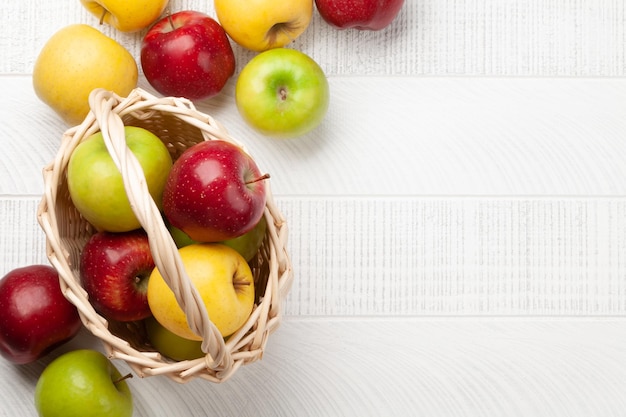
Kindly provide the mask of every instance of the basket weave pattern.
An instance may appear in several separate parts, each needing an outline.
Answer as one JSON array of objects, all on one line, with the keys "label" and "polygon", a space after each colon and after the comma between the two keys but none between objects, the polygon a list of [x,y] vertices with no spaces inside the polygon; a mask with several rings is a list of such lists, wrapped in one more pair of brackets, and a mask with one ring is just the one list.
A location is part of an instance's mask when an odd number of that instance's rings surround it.
[{"label": "basket weave pattern", "polygon": [[[281,305],[291,286],[293,275],[290,259],[286,249],[287,223],[273,201],[268,181],[264,181],[267,197],[264,215],[267,221],[267,233],[257,257],[250,262],[255,279],[256,299],[254,310],[245,325],[225,342],[209,318],[200,296],[188,278],[174,242],[155,203],[149,194],[141,166],[125,144],[124,125],[143,127],[159,137],[167,146],[174,161],[186,148],[205,140],[227,140],[245,149],[243,145],[229,136],[225,129],[210,116],[196,110],[189,100],[178,98],[158,98],[139,88],[124,98],[105,90],[94,90],[90,97],[91,112],[81,124],[67,130],[63,135],[60,147],[55,158],[44,170],[44,195],[38,209],[38,220],[46,236],[48,258],[59,273],[61,286],[65,295],[78,309],[83,323],[88,330],[102,341],[106,352],[112,358],[125,360],[140,377],[163,375],[181,383],[197,377],[216,382],[226,381],[240,366],[261,358],[269,336],[281,321]],[[203,338],[202,348],[206,356],[195,360],[176,362],[163,357],[150,346],[141,323],[122,323],[108,321],[95,311],[80,283],[79,262],[82,247],[96,230],[81,216],[72,203],[67,186],[67,167],[71,153],[82,141],[98,131],[102,133],[109,152],[121,173],[132,208],[148,236],[155,264],[174,293],[188,319],[190,327]]]}]

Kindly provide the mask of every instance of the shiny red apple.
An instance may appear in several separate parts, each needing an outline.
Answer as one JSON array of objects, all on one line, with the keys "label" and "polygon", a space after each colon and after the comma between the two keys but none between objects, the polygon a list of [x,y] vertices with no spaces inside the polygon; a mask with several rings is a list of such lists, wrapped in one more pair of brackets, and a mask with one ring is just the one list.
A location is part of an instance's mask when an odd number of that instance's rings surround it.
[{"label": "shiny red apple", "polygon": [[404,3],[404,0],[315,0],[316,6],[319,13],[324,20],[332,26],[339,29],[344,29],[353,28],[361,30],[380,30],[385,28],[395,19]]},{"label": "shiny red apple", "polygon": [[46,265],[33,265],[15,269],[6,274],[0,281],[0,354],[7,359],[18,364],[24,364],[32,362],[42,357],[57,347],[73,338],[79,331],[81,324],[77,308],[66,299],[61,290],[59,282],[59,277],[55,269]]},{"label": "shiny red apple", "polygon": [[227,141],[209,140],[197,144],[187,149],[174,163],[165,186],[163,197],[163,211],[170,224],[186,233],[192,240],[203,242],[217,242],[235,238],[244,234],[256,226],[263,214],[266,200],[265,180],[270,176],[262,174],[254,160],[238,146]]},{"label": "shiny red apple", "polygon": [[80,263],[80,273],[82,284],[94,309],[107,319],[126,322],[140,320],[151,316],[146,294],[148,279],[155,265],[152,256],[147,235],[143,229],[137,229],[133,231],[116,233],[110,232],[99,232],[91,236],[81,252]]},{"label": "shiny red apple", "polygon": [[195,11],[181,11],[162,18],[149,29],[142,41],[140,55],[140,61],[144,74],[150,85],[163,95],[185,97],[192,100],[204,99],[215,95],[220,92],[235,70],[235,57],[227,34],[218,22],[209,16]]}]

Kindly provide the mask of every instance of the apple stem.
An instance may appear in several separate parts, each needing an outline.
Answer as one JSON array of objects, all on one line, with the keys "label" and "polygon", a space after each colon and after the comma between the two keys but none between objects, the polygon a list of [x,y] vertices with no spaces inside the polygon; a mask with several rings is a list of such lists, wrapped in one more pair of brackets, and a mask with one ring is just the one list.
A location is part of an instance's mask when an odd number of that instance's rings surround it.
[{"label": "apple stem", "polygon": [[273,25],[268,32],[267,39],[270,45],[274,44],[277,40],[278,35],[281,31],[292,43],[295,39],[295,38],[291,36],[290,31],[297,29],[297,26],[291,23],[287,22],[281,22]]},{"label": "apple stem", "polygon": [[271,178],[269,173],[267,173],[263,175],[262,176],[252,180],[245,183],[247,185],[255,183],[263,180]]},{"label": "apple stem", "polygon": [[279,90],[279,97],[281,101],[285,101],[287,98],[287,92],[286,88],[282,87]]},{"label": "apple stem", "polygon": [[99,24],[102,25],[104,24],[104,20],[106,15],[108,11],[106,8],[103,8],[103,9],[102,13],[100,17]]},{"label": "apple stem", "polygon": [[239,279],[234,279],[233,281],[233,285],[235,289],[236,292],[239,292],[243,287],[247,287],[251,285],[251,282],[245,280]]},{"label": "apple stem", "polygon": [[167,13],[168,21],[170,24],[172,30],[175,30],[176,28],[171,14],[169,8]]},{"label": "apple stem", "polygon": [[117,379],[118,380],[113,381],[114,385],[116,385],[121,382],[127,379],[129,379],[133,377],[134,376],[130,373],[129,373],[125,375]]}]

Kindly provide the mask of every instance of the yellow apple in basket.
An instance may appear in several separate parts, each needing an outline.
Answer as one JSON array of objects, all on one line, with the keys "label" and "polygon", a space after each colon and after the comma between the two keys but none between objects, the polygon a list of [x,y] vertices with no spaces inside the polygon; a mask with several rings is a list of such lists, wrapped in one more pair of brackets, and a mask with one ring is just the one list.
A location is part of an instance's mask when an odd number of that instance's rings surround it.
[{"label": "yellow apple in basket", "polygon": [[294,0],[277,2],[273,0],[214,0],[214,6],[219,22],[230,37],[241,46],[254,51],[261,51],[284,46],[296,39],[306,30],[310,23],[313,11],[313,2],[309,0]]},{"label": "yellow apple in basket", "polygon": [[[201,243],[182,247],[179,251],[184,267],[192,283],[196,288],[207,310],[210,319],[224,337],[231,335],[244,325],[253,310],[255,292],[252,271],[244,258],[235,250],[222,244],[214,243]],[[155,319],[174,334],[192,340],[202,339],[189,328],[186,315],[178,304],[174,295],[156,267],[149,279],[147,292],[148,302]]]},{"label": "yellow apple in basket", "polygon": [[103,34],[99,30],[84,24],[74,24],[61,29],[48,40],[41,50],[34,65],[32,78],[35,92],[38,97],[58,113],[67,124],[76,125],[83,121],[89,111],[88,97],[92,90],[98,87],[113,91],[122,96],[126,96],[137,86],[138,69],[135,59],[121,44]]},{"label": "yellow apple in basket", "polygon": [[159,18],[169,1],[166,0],[81,0],[82,5],[102,22],[106,23],[123,32],[135,32],[147,27]]}]

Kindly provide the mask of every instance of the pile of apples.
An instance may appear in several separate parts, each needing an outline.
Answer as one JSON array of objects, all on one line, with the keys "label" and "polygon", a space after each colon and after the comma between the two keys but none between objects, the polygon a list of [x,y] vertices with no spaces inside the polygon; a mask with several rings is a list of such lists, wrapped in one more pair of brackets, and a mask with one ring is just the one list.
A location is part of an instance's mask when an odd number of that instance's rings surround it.
[{"label": "pile of apples", "polygon": [[[223,338],[228,338],[248,321],[256,301],[254,276],[251,267],[265,238],[267,223],[265,216],[267,174],[262,174],[256,163],[240,146],[225,140],[203,141],[188,147],[174,162],[163,140],[142,127],[124,126],[125,143],[141,167],[150,196],[161,212],[163,224],[171,233],[187,275],[196,289],[213,323]],[[80,214],[96,231],[81,248],[79,260],[80,282],[95,310],[110,322],[133,323],[129,328],[138,329],[155,351],[175,361],[190,360],[203,357],[202,338],[189,327],[186,315],[155,264],[149,238],[131,207],[122,176],[108,150],[102,132],[97,132],[83,140],[70,154],[67,169],[67,187],[72,202]],[[63,296],[56,271],[50,266],[36,265],[11,271],[0,282],[0,354],[15,363],[24,364],[35,361],[75,336],[82,325],[77,309]],[[129,390],[125,381],[105,357],[104,362],[92,353],[71,351],[52,362],[43,372],[36,386],[36,404],[40,415],[67,415],[67,401],[58,399],[70,395],[81,413],[85,412],[84,405],[93,395],[91,388],[81,388],[73,384],[99,375],[101,387],[108,387],[110,400],[98,403],[115,408],[128,403]],[[86,396],[85,401],[78,401],[77,390]],[[63,414],[57,414],[56,404],[62,408]],[[119,415],[107,409],[106,415]],[[106,366],[94,366],[93,360]],[[83,375],[72,379],[70,374]]]},{"label": "pile of apples", "polygon": [[[308,29],[315,9],[329,26],[337,29],[380,30],[388,26],[399,12],[405,0],[314,0],[295,0],[277,3],[270,0],[213,0],[215,18],[196,10],[169,11],[168,0],[139,1],[101,0],[80,0],[99,21],[141,41],[140,55],[136,58],[118,42],[88,24],[75,24],[61,29],[53,35],[43,47],[34,65],[33,84],[37,96],[51,107],[71,126],[80,123],[89,112],[88,95],[94,88],[105,88],[125,98],[137,85],[140,67],[147,81],[159,94],[186,98],[194,101],[207,100],[220,93],[231,78],[236,75],[235,94],[236,107],[245,122],[263,135],[279,138],[295,138],[310,132],[320,124],[327,113],[330,97],[328,81],[321,67],[310,56],[287,46]],[[233,46],[256,53],[237,74]]]},{"label": "pile of apples", "polygon": [[[159,94],[199,101],[218,95],[236,72],[234,48],[241,47],[256,53],[236,76],[235,103],[244,121],[264,135],[289,139],[313,131],[322,121],[329,106],[329,84],[322,69],[311,57],[287,46],[308,28],[315,8],[331,28],[381,31],[395,19],[405,0],[325,0],[294,0],[276,3],[269,0],[214,0],[215,19],[200,11],[187,10],[171,13],[167,0],[79,0],[102,23],[141,39],[141,54],[137,57],[91,24],[74,24],[61,29],[44,44],[33,68],[33,88],[39,98],[50,107],[71,127],[82,122],[90,111],[88,97],[95,88],[104,88],[124,97],[137,87],[140,66],[147,81]],[[126,143],[142,167],[151,197],[163,212],[163,220],[175,242],[188,275],[203,300],[212,321],[225,339],[248,320],[255,301],[254,279],[249,263],[259,252],[267,227],[264,212],[267,174],[262,174],[253,160],[241,148],[229,142],[214,140],[193,145],[173,162],[165,144],[152,133],[139,127],[125,126]],[[72,202],[83,217],[98,230],[83,247],[80,257],[80,280],[95,310],[112,322],[143,322],[150,344],[163,355],[177,361],[202,357],[201,338],[188,327],[186,317],[154,263],[147,235],[131,209],[120,175],[99,132],[84,140],[71,154],[66,178]],[[0,280],[0,355],[17,364],[32,363],[73,338],[82,326],[78,311],[63,295],[56,270],[47,265],[33,265],[12,270]],[[126,380],[101,353],[85,349],[66,353],[46,367],[37,384],[35,403],[40,416],[67,414],[73,402],[83,417],[92,412],[113,416],[132,416],[132,402]],[[96,391],[81,391],[72,381],[92,378]],[[93,404],[93,393],[100,390],[100,405]]]},{"label": "pile of apples", "polygon": [[[168,149],[159,137],[140,127],[126,126],[124,130],[127,145],[141,166],[150,196],[163,214],[163,222],[171,232],[188,275],[202,299],[212,321],[225,339],[247,322],[255,301],[254,278],[248,262],[257,254],[265,236],[266,221],[263,215],[266,202],[266,188],[264,182],[270,175],[261,173],[255,161],[239,146],[223,140],[204,141],[189,147],[173,163]],[[164,355],[176,360],[193,359],[203,356],[199,346],[202,339],[189,328],[185,314],[179,306],[173,293],[155,266],[148,236],[133,211],[125,190],[122,176],[109,153],[102,133],[98,132],[81,142],[71,154],[67,169],[67,185],[72,202],[83,218],[98,230],[85,244],[80,254],[80,279],[94,309],[109,321],[132,322],[155,318],[148,327],[148,337],[152,345]],[[160,335],[168,330],[173,333],[170,341],[161,344]],[[195,347],[190,356],[178,349],[182,345]]]}]

